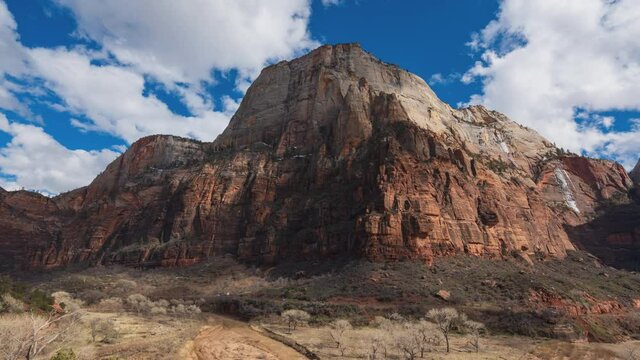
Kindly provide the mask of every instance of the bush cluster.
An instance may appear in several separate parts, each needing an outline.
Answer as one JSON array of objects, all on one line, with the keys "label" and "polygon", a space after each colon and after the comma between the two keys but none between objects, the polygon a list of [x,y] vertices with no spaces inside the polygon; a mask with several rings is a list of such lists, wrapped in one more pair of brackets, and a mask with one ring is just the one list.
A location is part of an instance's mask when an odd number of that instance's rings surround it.
[{"label": "bush cluster", "polygon": [[164,299],[154,301],[141,294],[133,294],[128,296],[125,302],[125,305],[128,310],[141,314],[160,315],[172,315],[184,317],[191,317],[201,313],[200,307],[191,302],[186,302],[182,300],[173,299],[169,301]]}]

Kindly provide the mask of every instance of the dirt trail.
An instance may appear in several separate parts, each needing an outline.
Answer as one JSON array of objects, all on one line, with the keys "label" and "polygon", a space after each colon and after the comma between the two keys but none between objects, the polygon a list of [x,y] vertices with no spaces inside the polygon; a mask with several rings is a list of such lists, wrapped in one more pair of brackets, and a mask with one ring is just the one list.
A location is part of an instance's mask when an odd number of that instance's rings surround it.
[{"label": "dirt trail", "polygon": [[238,360],[253,359],[276,360],[294,360],[306,358],[291,348],[281,343],[271,339],[251,329],[248,324],[212,314],[209,324],[201,328],[199,334],[192,340],[187,342],[178,353],[180,359],[187,360],[212,360],[221,359]]}]

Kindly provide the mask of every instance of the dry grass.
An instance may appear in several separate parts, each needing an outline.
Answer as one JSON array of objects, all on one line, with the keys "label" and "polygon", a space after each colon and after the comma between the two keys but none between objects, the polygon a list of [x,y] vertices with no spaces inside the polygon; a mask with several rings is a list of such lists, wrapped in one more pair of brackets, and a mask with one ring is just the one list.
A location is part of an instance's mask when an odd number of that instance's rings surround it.
[{"label": "dry grass", "polygon": [[[446,354],[444,342],[425,354],[424,359],[446,359],[450,360],[465,359],[518,359],[527,360],[578,359],[585,360],[608,359],[637,360],[629,355],[635,348],[640,349],[640,341],[633,341],[616,344],[582,343],[572,343],[553,340],[537,340],[529,338],[516,336],[487,336],[482,338],[480,352],[475,352],[469,337],[456,334],[451,334],[451,352]],[[371,344],[385,338],[390,339],[392,335],[386,334],[382,339],[378,328],[368,326],[354,329],[347,334],[347,350],[343,356],[330,335],[332,330],[329,326],[317,327],[302,327],[290,332],[286,326],[277,324],[263,325],[271,330],[288,337],[303,345],[315,353],[322,359],[367,359],[371,352]],[[398,349],[391,346],[388,354],[387,359],[407,359]],[[432,323],[434,335],[438,331]],[[376,359],[386,359],[381,356]],[[378,350],[380,355],[383,350]],[[640,354],[640,350],[635,351]]]},{"label": "dry grass", "polygon": [[[83,318],[82,329],[72,342],[66,344],[78,355],[78,359],[176,359],[178,349],[186,342],[197,335],[198,330],[206,323],[201,319],[179,319],[168,316],[139,316],[129,313],[103,313],[90,311],[85,313]],[[103,343],[100,336],[96,342],[92,342],[91,329],[91,322],[97,319],[107,322],[112,322],[118,334],[117,339],[111,343]]]}]

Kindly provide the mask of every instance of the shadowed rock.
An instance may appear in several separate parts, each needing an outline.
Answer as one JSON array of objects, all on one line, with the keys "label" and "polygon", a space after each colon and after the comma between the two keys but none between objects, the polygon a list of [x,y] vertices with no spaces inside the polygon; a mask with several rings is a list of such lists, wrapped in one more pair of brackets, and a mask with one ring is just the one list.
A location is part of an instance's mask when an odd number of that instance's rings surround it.
[{"label": "shadowed rock", "polygon": [[562,257],[574,247],[564,227],[584,224],[601,204],[613,198],[625,201],[632,182],[622,167],[614,162],[562,155],[554,146],[532,130],[515,123],[499,113],[477,106],[456,110],[441,101],[422,79],[397,67],[383,63],[353,44],[320,47],[303,57],[267,67],[253,83],[226,130],[211,144],[170,136],[152,136],[138,140],[88,186],[50,199],[13,193],[0,193],[0,255],[30,268],[49,268],[74,263],[121,263],[134,266],[187,266],[212,255],[230,254],[247,262],[272,263],[285,259],[324,258],[340,254],[377,260],[420,259],[429,262],[435,257],[465,252],[484,257],[518,256],[524,258]]}]

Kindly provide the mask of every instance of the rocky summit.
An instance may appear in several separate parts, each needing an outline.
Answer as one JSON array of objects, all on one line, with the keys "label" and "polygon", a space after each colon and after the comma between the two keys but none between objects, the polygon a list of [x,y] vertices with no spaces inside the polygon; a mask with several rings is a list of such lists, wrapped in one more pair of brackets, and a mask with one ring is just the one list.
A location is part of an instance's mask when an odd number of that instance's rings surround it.
[{"label": "rocky summit", "polygon": [[604,249],[619,246],[618,238],[637,252],[640,236],[637,220],[622,235],[614,236],[618,230],[583,231],[609,207],[631,203],[632,180],[621,165],[611,161],[587,158],[565,152],[536,133],[501,114],[478,106],[455,109],[441,101],[422,78],[375,58],[355,43],[321,47],[300,58],[266,67],[249,89],[226,130],[209,144],[162,134],[139,139],[88,186],[51,198],[24,191],[0,192],[0,261],[7,266],[51,268],[77,263],[100,264],[119,263],[135,266],[185,266],[215,255],[232,255],[242,261],[266,264],[292,260],[319,259],[342,255],[378,260],[418,259],[429,263],[438,257],[463,253],[492,258],[516,257],[528,262],[565,256],[567,252],[593,243]]}]

